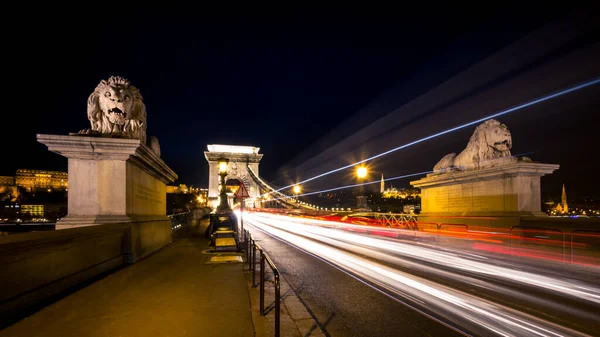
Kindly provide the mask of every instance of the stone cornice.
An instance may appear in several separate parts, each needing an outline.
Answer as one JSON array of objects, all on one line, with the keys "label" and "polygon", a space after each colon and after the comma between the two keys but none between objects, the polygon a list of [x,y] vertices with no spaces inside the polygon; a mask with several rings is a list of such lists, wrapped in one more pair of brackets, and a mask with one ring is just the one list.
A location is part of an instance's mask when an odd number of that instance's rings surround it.
[{"label": "stone cornice", "polygon": [[256,163],[260,162],[264,154],[251,154],[233,153],[217,152],[213,152],[205,151],[204,154],[207,161],[217,161],[221,157],[229,158],[228,159],[233,162],[241,162],[246,163],[244,162]]},{"label": "stone cornice", "polygon": [[165,162],[159,157],[148,147],[136,139],[111,138],[70,135],[55,135],[37,134],[37,140],[48,147],[48,150],[62,155],[70,159],[95,160],[116,160],[129,161],[143,170],[166,184],[173,182],[178,178],[177,174],[167,166]]},{"label": "stone cornice", "polygon": [[144,170],[151,175],[155,177],[164,183],[167,184],[174,182],[178,177],[178,176],[171,168],[167,166],[165,162],[159,157],[147,146],[143,144],[140,144],[136,151],[136,155],[131,157],[130,160],[138,164],[138,166]]},{"label": "stone cornice", "polygon": [[106,138],[100,137],[61,135],[57,135],[37,134],[37,141],[46,145],[49,151],[60,154],[70,159],[107,159],[126,160],[130,156],[135,154],[137,149],[141,144],[140,140],[134,139]]},{"label": "stone cornice", "polygon": [[559,168],[559,164],[550,164],[530,162],[516,162],[508,164],[493,167],[464,171],[454,171],[438,174],[431,174],[419,180],[409,182],[412,186],[419,188],[454,184],[458,182],[463,183],[486,180],[510,176],[542,176],[551,173]]}]

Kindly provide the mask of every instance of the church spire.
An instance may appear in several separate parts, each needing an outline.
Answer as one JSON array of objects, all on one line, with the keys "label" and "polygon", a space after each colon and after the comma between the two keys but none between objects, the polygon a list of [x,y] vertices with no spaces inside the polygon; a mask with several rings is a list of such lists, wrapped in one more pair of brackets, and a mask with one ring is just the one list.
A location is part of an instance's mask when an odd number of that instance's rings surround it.
[{"label": "church spire", "polygon": [[384,178],[382,173],[381,177],[380,188],[380,193],[384,193],[385,187],[384,182]]},{"label": "church spire", "polygon": [[568,212],[567,196],[566,193],[565,186],[563,183],[562,194],[562,198],[561,196],[562,202],[562,206],[563,212],[569,213]]}]

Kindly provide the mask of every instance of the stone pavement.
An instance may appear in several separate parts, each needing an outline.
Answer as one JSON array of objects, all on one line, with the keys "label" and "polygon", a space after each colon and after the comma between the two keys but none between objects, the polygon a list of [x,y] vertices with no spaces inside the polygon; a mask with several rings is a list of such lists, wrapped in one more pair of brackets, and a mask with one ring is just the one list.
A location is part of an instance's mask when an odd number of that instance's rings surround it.
[{"label": "stone pavement", "polygon": [[[192,235],[193,229],[185,228],[188,233],[179,238],[174,239],[173,243],[135,264],[124,267],[93,283],[66,296],[0,331],[0,336],[43,336],[47,337],[92,336],[106,337],[111,336],[251,336],[265,337],[274,335],[274,309],[265,316],[259,315],[259,286],[252,287],[248,264],[239,262],[244,254],[228,253],[210,253],[207,239],[199,235]],[[283,281],[281,294],[284,299],[281,306],[281,337],[324,336],[304,307],[287,284]],[[274,291],[272,281],[265,283],[266,298],[265,305],[273,307]]]}]

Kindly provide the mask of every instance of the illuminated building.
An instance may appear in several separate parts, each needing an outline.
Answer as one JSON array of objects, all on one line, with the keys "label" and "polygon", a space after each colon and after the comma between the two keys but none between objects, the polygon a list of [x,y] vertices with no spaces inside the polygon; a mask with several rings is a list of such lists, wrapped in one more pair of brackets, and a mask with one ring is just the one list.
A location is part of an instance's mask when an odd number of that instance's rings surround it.
[{"label": "illuminated building", "polygon": [[208,189],[198,189],[198,201],[200,205],[204,207],[208,205]]},{"label": "illuminated building", "polygon": [[166,186],[166,193],[187,193],[188,189],[188,188],[185,184],[181,184],[177,186]]},{"label": "illuminated building", "polygon": [[556,206],[555,211],[561,213],[568,213],[569,209],[568,207],[567,200],[566,192],[564,184],[563,184],[561,200],[561,203]]},{"label": "illuminated building", "polygon": [[562,198],[562,202],[563,210],[564,212],[568,212],[568,208],[566,192],[564,184],[563,183],[562,195],[561,200]]},{"label": "illuminated building", "polygon": [[38,218],[44,217],[45,213],[44,212],[44,205],[21,205],[21,214],[29,213],[31,216],[36,217],[40,217]]},{"label": "illuminated building", "polygon": [[0,186],[14,186],[15,184],[15,177],[11,176],[0,176]]},{"label": "illuminated building", "polygon": [[380,193],[383,194],[385,190],[385,187],[383,173],[381,176],[380,189]]},{"label": "illuminated building", "polygon": [[15,181],[15,185],[24,188],[26,191],[31,192],[42,189],[43,190],[67,190],[68,186],[68,176],[67,172],[53,171],[20,169],[16,171]]},{"label": "illuminated building", "polygon": [[418,189],[401,189],[399,190],[393,187],[386,189],[382,192],[382,198],[387,199],[392,199],[390,198],[397,199],[404,199],[410,197],[420,197],[420,190]]}]

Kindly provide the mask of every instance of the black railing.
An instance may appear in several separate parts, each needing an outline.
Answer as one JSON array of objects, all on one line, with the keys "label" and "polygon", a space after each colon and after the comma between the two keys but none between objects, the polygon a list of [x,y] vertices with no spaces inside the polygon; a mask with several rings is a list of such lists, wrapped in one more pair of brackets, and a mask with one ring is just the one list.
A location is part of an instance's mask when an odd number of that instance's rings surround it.
[{"label": "black railing", "polygon": [[245,234],[245,243],[247,258],[249,262],[249,267],[252,273],[252,287],[256,287],[256,250],[260,251],[260,281],[258,285],[260,286],[260,315],[262,316],[266,315],[265,304],[264,306],[265,298],[265,292],[264,288],[265,280],[265,260],[274,274],[275,298],[275,326],[274,333],[275,337],[280,337],[280,304],[281,300],[280,289],[280,273],[270,258],[258,244],[253,240],[250,233],[246,229]]},{"label": "black railing", "polygon": [[171,219],[171,224],[172,232],[175,232],[184,227],[188,225],[192,222],[194,216],[193,212],[185,212],[181,213],[173,214],[167,216]]}]

